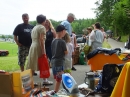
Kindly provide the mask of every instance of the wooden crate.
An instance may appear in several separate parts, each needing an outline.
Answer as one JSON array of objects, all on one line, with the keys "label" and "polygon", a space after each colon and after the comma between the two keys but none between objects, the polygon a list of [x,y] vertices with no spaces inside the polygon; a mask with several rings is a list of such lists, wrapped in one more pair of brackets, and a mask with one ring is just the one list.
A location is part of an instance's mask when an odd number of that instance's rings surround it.
[{"label": "wooden crate", "polygon": [[12,74],[10,73],[0,73],[0,97],[13,97],[13,90],[12,85],[13,87],[12,82]]}]

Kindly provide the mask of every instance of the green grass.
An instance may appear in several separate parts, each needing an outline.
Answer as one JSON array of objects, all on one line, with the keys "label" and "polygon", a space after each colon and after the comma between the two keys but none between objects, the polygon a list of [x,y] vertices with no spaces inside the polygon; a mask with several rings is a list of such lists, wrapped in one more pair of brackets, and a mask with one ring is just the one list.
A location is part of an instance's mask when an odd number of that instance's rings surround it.
[{"label": "green grass", "polygon": [[[7,56],[2,57],[4,56],[0,56],[0,70],[4,70],[10,72],[20,70],[18,63],[18,59],[17,55],[18,49],[17,45],[15,43],[5,42],[0,42],[0,50],[8,50],[9,51],[9,55]],[[103,47],[106,48],[110,48],[112,47],[108,44],[109,43],[105,41],[103,44]]]},{"label": "green grass", "polygon": [[18,59],[17,56],[13,56],[11,57],[8,56],[4,57],[0,57],[0,69],[2,70],[9,71],[7,72],[11,71],[15,71],[20,69],[18,64],[18,60],[17,62]]},{"label": "green grass", "polygon": [[18,48],[18,47],[15,43],[5,42],[0,42],[0,50],[8,50],[9,52],[9,53],[8,57],[15,56],[17,56]]},{"label": "green grass", "polygon": [[121,42],[126,42],[128,38],[128,35],[124,36],[121,36]]},{"label": "green grass", "polygon": [[[122,37],[121,35],[121,40],[119,41],[123,42],[126,42],[128,39],[128,35],[123,35]],[[119,37],[117,36],[113,37],[116,39]]]},{"label": "green grass", "polygon": [[9,51],[9,55],[7,56],[0,56],[0,70],[11,71],[15,71],[20,69],[18,63],[18,59],[17,55],[18,49],[17,45],[15,43],[5,42],[0,42],[0,50],[8,50]]}]

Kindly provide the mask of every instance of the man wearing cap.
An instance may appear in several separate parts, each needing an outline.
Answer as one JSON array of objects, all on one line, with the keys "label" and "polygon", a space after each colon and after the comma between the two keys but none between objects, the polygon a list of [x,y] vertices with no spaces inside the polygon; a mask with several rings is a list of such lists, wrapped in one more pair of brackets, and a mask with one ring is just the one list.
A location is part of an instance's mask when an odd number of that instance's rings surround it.
[{"label": "man wearing cap", "polygon": [[72,33],[72,28],[71,24],[74,20],[75,19],[75,15],[71,13],[69,13],[67,17],[67,20],[62,21],[61,24],[64,25],[67,30],[67,31],[71,37]]},{"label": "man wearing cap", "polygon": [[52,53],[52,57],[51,61],[53,74],[55,81],[56,81],[54,89],[54,92],[58,92],[59,88],[60,88],[61,81],[62,79],[63,67],[65,63],[65,54],[69,54],[68,53],[65,41],[61,38],[64,37],[65,33],[66,33],[66,29],[63,25],[59,25],[58,27],[57,25],[56,32],[56,37],[52,42],[51,47]]}]

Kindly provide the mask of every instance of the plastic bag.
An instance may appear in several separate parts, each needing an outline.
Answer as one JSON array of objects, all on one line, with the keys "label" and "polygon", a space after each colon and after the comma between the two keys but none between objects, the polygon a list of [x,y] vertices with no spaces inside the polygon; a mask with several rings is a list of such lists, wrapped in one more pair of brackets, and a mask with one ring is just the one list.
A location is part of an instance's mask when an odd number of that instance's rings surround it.
[{"label": "plastic bag", "polygon": [[83,49],[83,50],[86,56],[87,55],[91,52],[92,47],[87,45],[85,45]]},{"label": "plastic bag", "polygon": [[46,54],[43,54],[42,56],[38,58],[38,62],[40,73],[40,78],[49,78],[50,76],[50,72],[48,60]]}]

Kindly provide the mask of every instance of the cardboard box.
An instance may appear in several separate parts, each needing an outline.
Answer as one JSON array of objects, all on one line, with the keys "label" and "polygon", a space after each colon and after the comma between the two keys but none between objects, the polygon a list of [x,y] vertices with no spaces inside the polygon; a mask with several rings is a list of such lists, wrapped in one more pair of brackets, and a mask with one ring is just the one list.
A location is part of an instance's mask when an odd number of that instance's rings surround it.
[{"label": "cardboard box", "polygon": [[12,74],[8,73],[0,73],[0,97],[13,97],[13,93],[12,82]]},{"label": "cardboard box", "polygon": [[79,55],[80,53],[80,52],[76,50],[75,53],[75,55]]},{"label": "cardboard box", "polygon": [[13,85],[13,92],[14,96],[12,97],[29,97],[30,92],[34,87],[33,78],[32,77],[32,73],[30,69],[26,70],[22,72],[14,72],[12,73]]},{"label": "cardboard box", "polygon": [[79,63],[79,57],[75,57],[74,59],[74,63],[75,65]]},{"label": "cardboard box", "polygon": [[79,51],[80,47],[78,46],[77,45],[76,50]]}]

